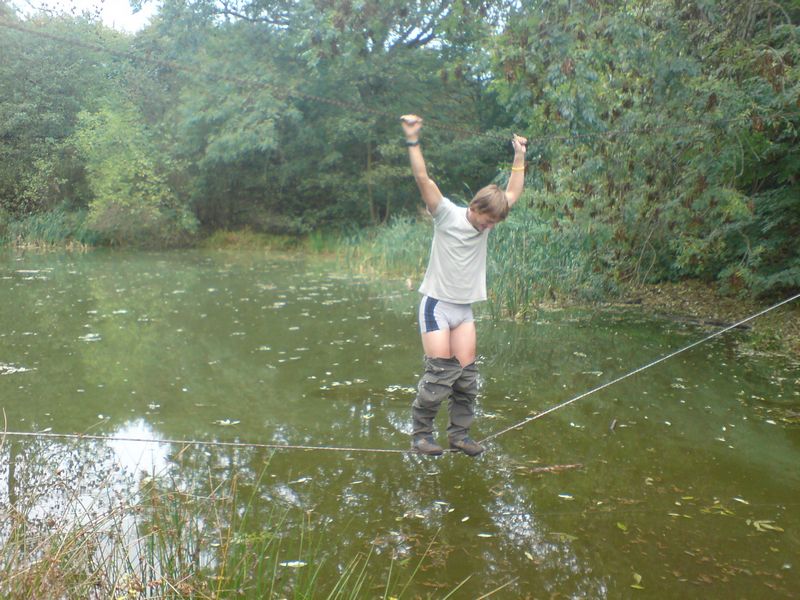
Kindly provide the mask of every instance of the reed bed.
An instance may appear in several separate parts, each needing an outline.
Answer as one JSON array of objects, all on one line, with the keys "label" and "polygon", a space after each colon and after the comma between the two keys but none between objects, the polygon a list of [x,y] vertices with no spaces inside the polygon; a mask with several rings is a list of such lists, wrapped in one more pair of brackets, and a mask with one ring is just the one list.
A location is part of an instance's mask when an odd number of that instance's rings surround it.
[{"label": "reed bed", "polygon": [[[266,459],[260,472],[233,467],[222,474],[210,466],[200,480],[198,464],[173,465],[169,473],[132,475],[115,468],[111,451],[100,444],[48,445],[43,442],[8,443],[0,439],[0,470],[7,474],[9,494],[0,504],[0,597],[9,600],[76,599],[101,600],[254,598],[337,599],[370,597],[403,598],[422,564],[429,557],[430,545],[414,565],[401,564],[392,556],[382,558],[379,566],[372,545],[348,558],[339,556],[322,523],[310,511],[263,500],[270,460]],[[237,461],[247,464],[249,456],[239,456]]]},{"label": "reed bed", "polygon": [[[525,318],[543,302],[568,299],[587,301],[598,300],[615,291],[615,284],[602,270],[603,233],[598,229],[589,237],[575,228],[561,229],[539,220],[529,211],[517,210],[491,234],[487,271],[489,298],[486,308],[495,317]],[[432,227],[430,219],[397,218],[388,225],[350,238],[344,247],[343,258],[351,270],[372,275],[405,278],[416,287],[424,273],[430,250]]]},{"label": "reed bed", "polygon": [[364,231],[344,240],[341,254],[349,269],[356,272],[376,276],[386,276],[416,279],[423,275],[430,248],[432,226],[429,219],[423,220],[410,217],[399,217],[394,219],[387,225]]},{"label": "reed bed", "polygon": [[33,214],[22,220],[0,223],[0,236],[5,243],[22,248],[65,248],[71,250],[85,250],[97,242],[97,235],[89,229],[86,223],[86,211],[73,212],[62,209],[58,209],[50,212]]}]

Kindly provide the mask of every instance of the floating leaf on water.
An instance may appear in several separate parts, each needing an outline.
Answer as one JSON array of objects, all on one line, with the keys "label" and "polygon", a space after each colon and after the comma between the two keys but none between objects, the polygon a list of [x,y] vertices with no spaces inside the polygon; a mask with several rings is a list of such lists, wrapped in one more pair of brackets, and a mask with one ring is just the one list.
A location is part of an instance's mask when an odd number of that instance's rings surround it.
[{"label": "floating leaf on water", "polygon": [[238,424],[241,422],[238,420],[222,419],[212,422],[215,424],[221,426],[233,426]]},{"label": "floating leaf on water", "polygon": [[627,525],[621,522],[617,522],[616,524],[617,528],[624,532],[626,532],[629,530],[628,529]]},{"label": "floating leaf on water", "polygon": [[469,520],[471,518],[468,516],[466,516],[461,519],[461,522],[465,522]]},{"label": "floating leaf on water", "polygon": [[531,561],[535,561],[535,560],[532,554],[526,551],[525,550],[524,554],[527,559]]},{"label": "floating leaf on water", "polygon": [[307,563],[303,561],[291,561],[281,562],[280,565],[281,566],[293,568],[301,568],[307,566]]},{"label": "floating leaf on water", "polygon": [[772,531],[777,532],[784,532],[784,529],[776,525],[774,525],[774,521],[770,520],[756,520],[751,522],[748,518],[747,523],[748,525],[752,524],[759,532],[768,532]]},{"label": "floating leaf on water", "polygon": [[547,535],[556,539],[561,542],[569,542],[577,540],[577,536],[572,535],[564,532],[559,532],[551,532]]},{"label": "floating leaf on water", "polygon": [[631,588],[639,590],[644,590],[645,588],[641,585],[642,577],[640,574],[634,572],[633,574],[634,584],[631,584]]},{"label": "floating leaf on water", "polygon": [[298,479],[293,481],[288,482],[288,484],[292,484],[305,483],[312,480],[312,478],[310,477],[302,477]]},{"label": "floating leaf on water", "polygon": [[26,372],[34,369],[26,368],[4,363],[0,363],[0,375],[7,375],[17,373]]},{"label": "floating leaf on water", "polygon": [[731,499],[735,500],[734,501],[747,505],[751,504],[746,500],[740,497],[735,497]]},{"label": "floating leaf on water", "polygon": [[557,497],[567,500],[573,500],[574,498],[574,496],[570,494],[566,493],[562,493],[557,495],[559,496]]},{"label": "floating leaf on water", "polygon": [[492,538],[493,536],[492,534],[486,533],[480,533],[476,535],[481,538]]}]

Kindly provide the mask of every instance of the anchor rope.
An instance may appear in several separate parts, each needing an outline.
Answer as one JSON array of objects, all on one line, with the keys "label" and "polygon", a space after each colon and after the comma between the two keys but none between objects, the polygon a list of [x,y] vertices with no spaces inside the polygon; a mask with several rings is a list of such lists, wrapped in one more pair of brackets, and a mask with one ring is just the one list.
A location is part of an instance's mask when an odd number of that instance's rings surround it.
[{"label": "anchor rope", "polygon": [[[161,444],[171,444],[187,446],[207,446],[241,448],[257,448],[281,451],[317,451],[386,454],[414,454],[414,449],[348,447],[320,445],[320,446],[309,445],[203,440],[169,439],[170,438],[154,439],[87,434],[40,432],[1,431],[0,442],[6,437],[87,440],[110,442],[123,442]],[[481,444],[491,441],[513,430],[521,428],[529,423],[545,416],[655,366],[776,309],[800,298],[800,294],[796,294],[733,324],[612,380],[540,412],[530,416],[517,423],[494,433],[480,440]],[[445,449],[445,452],[459,452],[453,449]]]},{"label": "anchor rope", "polygon": [[517,423],[492,434],[482,439],[479,443],[483,444],[513,430],[518,429],[529,423],[600,391],[685,352],[767,313],[782,306],[800,298],[800,294],[796,294],[763,310],[711,334],[703,338],[618,377],[540,412],[530,416]]},{"label": "anchor rope", "polygon": [[[269,89],[277,97],[285,99],[292,98],[310,100],[373,115],[395,119],[396,115],[362,105],[357,105],[336,99],[311,94],[295,90],[288,91],[277,85],[208,71],[176,62],[151,57],[138,56],[132,52],[119,51],[102,45],[34,29],[0,18],[0,26],[63,44],[79,47],[96,52],[102,52],[119,58],[151,64],[208,78],[224,81],[245,87]],[[174,444],[188,446],[207,445],[212,446],[284,450],[409,454],[412,450],[303,445],[168,439],[153,439],[67,433],[4,431],[0,436],[51,438],[86,440]],[[581,394],[529,417],[484,438],[479,443],[487,442],[569,405],[680,354],[779,307],[800,298],[798,294],[678,350]],[[529,142],[564,141],[588,138],[646,134],[661,131],[674,131],[692,128],[727,125],[732,121],[718,120],[712,123],[698,122],[675,126],[649,126],[641,128],[626,128],[594,132],[529,137]],[[454,126],[432,119],[426,119],[426,123],[431,127],[469,135],[507,140],[508,135],[491,132],[482,132]]]},{"label": "anchor rope", "polygon": [[0,438],[5,436],[14,437],[44,438],[59,439],[86,440],[110,442],[123,442],[161,444],[172,444],[186,446],[206,446],[279,450],[326,451],[339,452],[383,453],[402,454],[412,453],[410,450],[349,447],[282,444],[249,442],[219,441],[215,440],[171,439],[166,438],[154,439],[131,437],[122,437],[92,434],[66,433],[5,431],[0,434]]}]

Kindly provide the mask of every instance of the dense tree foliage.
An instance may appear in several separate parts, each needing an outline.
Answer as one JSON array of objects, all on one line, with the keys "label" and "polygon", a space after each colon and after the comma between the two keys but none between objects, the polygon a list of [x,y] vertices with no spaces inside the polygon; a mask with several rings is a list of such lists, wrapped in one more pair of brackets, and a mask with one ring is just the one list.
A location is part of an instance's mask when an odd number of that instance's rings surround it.
[{"label": "dense tree foliage", "polygon": [[800,161],[797,130],[800,119],[800,84],[797,3],[793,20],[789,4],[723,1],[707,2],[539,2],[540,11],[519,11],[496,41],[496,60],[504,76],[494,81],[510,112],[542,139],[541,183],[532,203],[538,213],[554,219],[554,227],[605,228],[599,239],[613,240],[593,254],[599,268],[614,267],[621,275],[644,279],[687,276],[720,277],[732,285],[763,289],[800,284],[795,238],[800,214]]},{"label": "dense tree foliage", "polygon": [[200,231],[241,228],[298,235],[320,229],[346,230],[417,212],[419,203],[400,142],[396,115],[413,111],[426,116],[425,151],[433,177],[450,196],[465,198],[489,180],[503,181],[511,130],[531,137],[528,192],[508,231],[543,244],[571,246],[571,259],[610,280],[647,281],[686,277],[717,278],[732,289],[773,293],[800,287],[800,153],[797,134],[800,123],[800,4],[795,0],[636,0],[625,2],[602,0],[440,0],[410,3],[393,0],[165,0],[154,23],[134,36],[115,33],[88,19],[44,15],[24,20],[0,0],[0,224],[81,210],[87,227],[106,243],[181,244]]}]

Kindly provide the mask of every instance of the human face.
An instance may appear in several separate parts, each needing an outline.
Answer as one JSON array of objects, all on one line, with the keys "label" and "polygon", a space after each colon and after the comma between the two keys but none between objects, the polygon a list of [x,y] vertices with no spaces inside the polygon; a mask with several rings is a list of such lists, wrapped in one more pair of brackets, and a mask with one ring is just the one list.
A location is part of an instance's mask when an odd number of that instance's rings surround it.
[{"label": "human face", "polygon": [[475,211],[470,207],[467,215],[470,222],[477,231],[481,232],[492,229],[500,220],[487,213],[482,213]]}]

